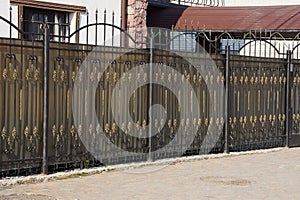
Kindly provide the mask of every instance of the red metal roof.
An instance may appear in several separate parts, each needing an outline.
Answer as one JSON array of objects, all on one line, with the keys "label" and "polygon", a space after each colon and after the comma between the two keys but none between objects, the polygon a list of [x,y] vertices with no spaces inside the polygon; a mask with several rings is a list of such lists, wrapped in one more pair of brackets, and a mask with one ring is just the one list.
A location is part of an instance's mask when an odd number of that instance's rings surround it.
[{"label": "red metal roof", "polygon": [[[300,5],[293,5],[291,6],[260,6],[238,7],[189,7],[183,10],[182,14],[178,19],[175,28],[185,29],[185,23],[188,29],[192,28],[197,29],[199,24],[199,28],[203,30],[204,26],[206,30],[261,30],[285,30],[300,29]],[[168,9],[169,12],[172,12],[172,9]]]}]

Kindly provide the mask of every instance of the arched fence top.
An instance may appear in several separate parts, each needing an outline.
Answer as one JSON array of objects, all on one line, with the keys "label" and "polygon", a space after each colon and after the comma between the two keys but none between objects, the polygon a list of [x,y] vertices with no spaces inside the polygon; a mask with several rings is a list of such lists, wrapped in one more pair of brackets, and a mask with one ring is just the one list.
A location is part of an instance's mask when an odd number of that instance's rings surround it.
[{"label": "arched fence top", "polygon": [[296,49],[300,46],[300,43],[296,45],[291,51],[292,55]]},{"label": "arched fence top", "polygon": [[246,43],[241,47],[239,48],[238,52],[239,52],[244,48],[254,42],[263,42],[270,45],[279,55],[284,54],[285,54],[284,52],[280,52],[276,47],[275,45],[268,41],[264,39],[261,39],[257,40],[259,39],[255,39],[253,40],[252,40]]},{"label": "arched fence top", "polygon": [[73,37],[76,34],[83,30],[89,28],[87,27],[98,26],[108,26],[119,30],[127,36],[129,37],[132,42],[136,43],[136,40],[127,32],[118,26],[117,26],[113,24],[105,23],[90,23],[92,24],[88,24],[83,26],[79,28],[73,32],[68,36],[67,36],[69,39]]},{"label": "arched fence top", "polygon": [[5,22],[10,26],[12,27],[20,33],[23,34],[23,31],[20,29],[15,25],[11,22],[5,18],[1,16],[0,15],[0,20],[4,21]]}]

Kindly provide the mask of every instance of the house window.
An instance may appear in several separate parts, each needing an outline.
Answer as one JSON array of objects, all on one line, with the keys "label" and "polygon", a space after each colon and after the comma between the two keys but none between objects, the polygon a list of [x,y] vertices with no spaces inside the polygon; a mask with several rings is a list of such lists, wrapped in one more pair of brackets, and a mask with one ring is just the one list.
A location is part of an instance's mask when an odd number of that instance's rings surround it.
[{"label": "house window", "polygon": [[64,36],[66,36],[68,31],[69,17],[69,12],[40,9],[36,8],[24,7],[23,10],[23,26],[22,28],[25,33],[24,35],[24,39],[28,39],[41,40],[43,37],[43,30],[41,26],[40,26],[42,22],[45,22],[47,17],[47,19],[49,24],[50,35],[50,39],[52,40],[59,41],[64,41]]},{"label": "house window", "polygon": [[[18,7],[19,28],[23,30],[26,33],[22,35],[24,39],[28,39],[41,40],[43,37],[43,31],[41,26],[41,22],[45,22],[46,17],[50,25],[50,39],[56,41],[67,41],[66,37],[69,33],[75,31],[79,27],[79,23],[80,13],[86,13],[87,10],[85,6],[80,6],[69,4],[65,4],[55,3],[47,1],[29,0],[10,0],[11,5],[17,5]],[[75,38],[71,38],[77,40],[79,35],[75,35]],[[18,36],[21,37],[21,35]]]}]

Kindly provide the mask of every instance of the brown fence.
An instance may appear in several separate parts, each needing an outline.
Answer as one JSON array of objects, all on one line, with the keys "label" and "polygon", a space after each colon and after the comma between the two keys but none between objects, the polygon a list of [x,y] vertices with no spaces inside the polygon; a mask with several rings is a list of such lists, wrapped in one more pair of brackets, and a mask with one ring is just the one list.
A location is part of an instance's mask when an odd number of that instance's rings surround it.
[{"label": "brown fence", "polygon": [[[69,169],[121,163],[147,161],[151,153],[151,160],[210,152],[214,153],[299,145],[300,110],[299,106],[300,64],[298,57],[298,36],[274,37],[273,31],[263,35],[238,34],[234,37],[227,33],[211,34],[207,31],[172,31],[160,30],[160,36],[164,31],[168,34],[151,42],[147,41],[138,48],[126,48],[110,46],[99,46],[95,51],[95,45],[65,42],[29,41],[22,39],[4,38],[0,40],[0,103],[1,107],[0,122],[0,166],[1,176],[40,173],[43,164],[43,173]],[[180,85],[187,82],[191,85],[199,102],[200,113],[198,118],[190,118],[182,115],[181,109],[188,109],[193,112],[192,102],[187,102],[183,105],[179,105],[176,97],[172,91],[158,84],[146,84],[132,93],[112,93],[119,79],[123,84],[136,85],[151,77],[153,81],[159,79],[174,85]],[[74,125],[72,100],[91,95],[89,89],[94,83],[98,84],[95,96],[95,108],[99,124]],[[150,120],[149,107],[155,104],[160,104],[166,109],[155,114],[153,128],[160,132],[149,138],[137,138],[130,135],[134,127],[144,132]],[[164,152],[157,153],[156,150],[164,147],[175,137],[180,126],[183,132],[181,140],[186,139],[194,127],[198,131],[189,147],[173,145]],[[125,98],[130,95],[129,110],[133,125],[125,114],[117,111],[120,127],[112,114],[112,109],[119,108],[122,101],[111,101],[112,95],[125,94],[116,98]],[[208,74],[204,76],[197,71],[197,67],[187,61],[192,60],[196,63],[202,63],[211,58],[219,70],[219,74]],[[92,103],[87,100],[77,105],[82,122],[89,123],[89,115],[91,111],[88,105]],[[209,126],[213,125],[221,133],[217,142],[209,141],[203,147]],[[208,51],[210,58],[199,58],[195,52],[200,52],[189,41],[196,41]],[[101,128],[110,142],[117,146],[120,150],[112,150],[108,143],[96,140]],[[88,85],[79,89],[78,96],[73,96],[74,82],[88,79]],[[97,147],[101,146],[105,159],[94,158],[95,152],[88,152],[93,146]],[[146,70],[142,66],[152,63],[162,69],[158,74]],[[183,76],[179,77],[172,73],[166,74],[162,66],[170,66]],[[82,77],[79,71],[82,65],[89,65],[89,74]],[[210,111],[225,113],[224,117],[212,118]],[[137,155],[124,156],[121,151],[133,152]],[[189,96],[185,89],[179,89],[181,96]],[[103,75],[99,76],[97,68],[105,68]],[[168,47],[170,51],[158,49],[161,44]],[[132,68],[138,68],[138,73],[129,73]],[[50,94],[44,94],[45,82]],[[291,43],[291,48],[284,47],[284,42]],[[210,84],[214,85],[211,91],[207,91]],[[223,104],[214,103],[223,98]],[[87,137],[87,143],[82,142],[83,137]],[[206,69],[210,68],[211,63],[207,62]],[[49,70],[48,76],[45,76],[45,69]]]}]

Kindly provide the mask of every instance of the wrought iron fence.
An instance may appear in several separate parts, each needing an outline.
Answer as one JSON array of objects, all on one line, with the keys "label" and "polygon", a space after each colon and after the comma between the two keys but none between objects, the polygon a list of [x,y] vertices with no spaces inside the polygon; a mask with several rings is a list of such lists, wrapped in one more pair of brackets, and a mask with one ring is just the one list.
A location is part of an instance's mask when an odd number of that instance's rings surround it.
[{"label": "wrought iron fence", "polygon": [[225,2],[224,0],[171,0],[171,2],[177,4],[181,5],[194,6],[224,6]]},{"label": "wrought iron fence", "polygon": [[[87,36],[86,43],[82,44],[71,39],[79,32],[93,27],[97,37],[97,27],[111,27],[111,37],[116,36],[115,32],[123,30],[113,24],[101,23],[90,23],[67,36],[57,35],[65,39],[49,43],[50,34],[47,30],[47,23],[44,23],[43,41],[31,40],[7,38],[0,39],[0,103],[1,107],[0,122],[0,176],[55,172],[60,170],[130,162],[136,162],[156,159],[203,153],[208,151],[214,153],[299,145],[300,110],[299,105],[300,66],[298,58],[299,35],[297,31],[281,32],[268,31],[230,32],[214,32],[203,30],[174,30],[152,29],[143,36],[159,35],[155,38],[142,40],[141,32],[124,39],[127,33],[121,34],[115,42],[105,43],[95,49],[97,38],[92,45]],[[200,114],[197,119],[182,115],[181,109],[188,109],[193,114],[192,101],[179,105],[176,95],[172,91],[158,84],[146,84],[132,93],[113,92],[117,82],[127,85],[136,86],[147,79],[167,81],[172,85],[182,85],[186,83],[192,86],[195,95],[199,101]],[[78,109],[80,120],[89,123],[90,101],[79,101],[83,97],[91,95],[89,89],[94,84],[98,84],[94,100],[99,124],[75,125],[73,115],[72,98],[79,100]],[[201,52],[197,44],[205,48],[219,70],[219,74],[208,74],[204,76],[197,71],[195,66],[186,60],[192,60],[196,63],[203,63],[207,69],[211,67],[207,57],[199,58],[195,52]],[[180,126],[183,131],[181,140],[185,140],[194,127],[198,130],[190,146],[173,145],[164,151],[155,151],[165,146],[176,136]],[[148,138],[137,138],[129,135],[134,129],[144,133],[151,117],[154,123],[153,130],[160,132]],[[124,113],[115,111],[123,106],[121,101],[112,101],[113,98],[130,98],[128,105],[133,124]],[[216,143],[209,139],[203,148],[210,124],[222,133]],[[108,142],[97,140],[101,127],[110,142],[120,148],[112,150]],[[104,159],[98,159],[88,150],[100,145]],[[73,97],[75,80],[88,80],[86,85],[78,86],[79,93]],[[162,105],[166,110],[155,113],[149,113],[149,107],[156,104]],[[142,67],[151,63],[161,70],[155,73]],[[181,77],[165,71],[163,66],[169,66],[180,73]],[[210,111],[226,113],[224,117],[212,118]],[[83,65],[88,66],[89,71],[88,75],[82,75],[79,68]],[[181,96],[190,96],[187,90],[178,88]],[[21,34],[25,34],[7,20],[7,23]],[[105,68],[103,75],[99,76],[97,68]],[[122,151],[132,152],[136,155],[124,156]],[[132,68],[137,68],[139,73],[130,73]],[[209,84],[215,85],[208,91]],[[125,42],[129,48],[122,48]],[[118,116],[113,116],[112,112],[117,112]],[[224,103],[215,103],[219,99]],[[102,59],[97,59],[100,54]]]}]

